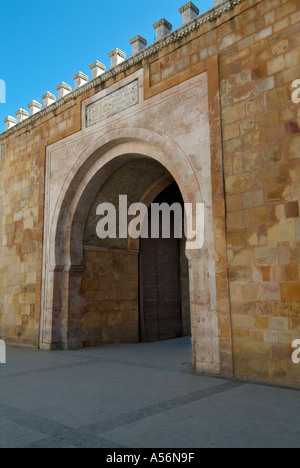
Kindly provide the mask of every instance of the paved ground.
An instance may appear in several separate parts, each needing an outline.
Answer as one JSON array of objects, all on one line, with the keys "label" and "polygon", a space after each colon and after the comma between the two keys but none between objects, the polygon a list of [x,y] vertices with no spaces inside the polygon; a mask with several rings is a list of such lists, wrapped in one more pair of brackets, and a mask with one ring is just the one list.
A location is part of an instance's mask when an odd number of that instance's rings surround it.
[{"label": "paved ground", "polygon": [[42,447],[166,448],[237,447],[300,447],[300,391],[272,387],[190,374],[188,370],[191,359],[190,340],[186,338],[153,344],[127,345],[117,345],[73,351],[46,352],[9,347],[7,351],[7,365],[0,365],[0,447]]}]

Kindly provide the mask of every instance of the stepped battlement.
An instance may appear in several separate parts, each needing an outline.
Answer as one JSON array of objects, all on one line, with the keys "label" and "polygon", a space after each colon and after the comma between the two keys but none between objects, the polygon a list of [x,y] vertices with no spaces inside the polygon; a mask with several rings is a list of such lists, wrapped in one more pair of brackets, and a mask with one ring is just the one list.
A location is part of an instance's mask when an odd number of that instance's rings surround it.
[{"label": "stepped battlement", "polygon": [[126,54],[120,49],[116,48],[108,54],[111,60],[111,65],[110,69],[106,71],[106,67],[98,60],[89,65],[92,75],[91,79],[84,73],[80,71],[73,76],[74,88],[64,82],[57,86],[58,96],[57,98],[49,91],[42,96],[43,106],[36,101],[28,103],[29,113],[23,109],[16,110],[17,119],[12,116],[8,116],[4,121],[6,128],[0,137],[0,141],[5,136],[17,130],[61,106],[67,101],[76,98],[91,88],[97,86],[148,57],[207,23],[214,21],[224,13],[247,0],[214,0],[213,8],[199,16],[200,10],[193,2],[189,2],[179,8],[179,12],[182,16],[182,26],[172,32],[172,25],[164,18],[154,23],[153,27],[156,32],[156,39],[153,44],[148,45],[146,39],[139,34],[130,39],[130,43],[132,46],[132,56],[126,60]]}]

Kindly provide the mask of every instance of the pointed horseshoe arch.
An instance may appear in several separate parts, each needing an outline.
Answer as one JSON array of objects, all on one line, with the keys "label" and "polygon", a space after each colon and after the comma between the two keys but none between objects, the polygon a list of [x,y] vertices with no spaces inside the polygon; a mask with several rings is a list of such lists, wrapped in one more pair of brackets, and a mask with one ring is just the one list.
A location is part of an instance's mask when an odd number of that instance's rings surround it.
[{"label": "pointed horseshoe arch", "polygon": [[[84,230],[90,206],[103,183],[123,164],[136,158],[150,158],[161,164],[177,184],[186,203],[202,203],[201,182],[186,154],[172,139],[144,129],[136,128],[124,128],[111,131],[95,139],[85,150],[78,154],[77,162],[73,165],[59,191],[51,179],[51,158],[58,145],[47,149],[46,201],[45,208],[44,257],[43,282],[40,333],[40,347],[44,349],[61,348],[65,349],[82,347],[84,338],[78,325],[85,301],[80,296],[80,288],[84,266],[83,247]],[[193,356],[194,364],[201,362],[201,368],[218,374],[220,366],[217,317],[216,309],[211,298],[215,295],[215,284],[204,271],[212,270],[213,242],[206,242],[202,251],[188,251],[189,262],[191,325],[193,340]],[[207,207],[206,233],[213,232],[211,208]],[[60,147],[60,156],[75,142],[71,140]],[[200,334],[199,327],[203,330]]]}]

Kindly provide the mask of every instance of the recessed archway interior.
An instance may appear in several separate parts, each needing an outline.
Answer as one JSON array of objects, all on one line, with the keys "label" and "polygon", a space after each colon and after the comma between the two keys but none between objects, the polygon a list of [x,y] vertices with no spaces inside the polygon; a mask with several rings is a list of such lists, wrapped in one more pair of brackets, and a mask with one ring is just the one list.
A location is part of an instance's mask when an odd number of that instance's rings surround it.
[{"label": "recessed archway interior", "polygon": [[[80,294],[84,300],[80,322],[80,330],[85,337],[83,346],[95,346],[112,343],[135,343],[141,341],[157,341],[191,334],[190,317],[189,282],[188,262],[185,255],[185,239],[161,239],[157,239],[154,243],[149,240],[132,239],[128,236],[100,239],[96,230],[99,217],[96,213],[99,205],[103,203],[109,203],[116,207],[117,233],[119,233],[119,195],[126,195],[128,206],[134,203],[143,203],[149,207],[152,202],[183,203],[180,191],[176,183],[164,166],[149,157],[127,157],[123,164],[112,172],[100,186],[97,194],[91,204],[85,225],[83,241],[83,255],[84,263]],[[133,218],[129,216],[128,221]]]}]

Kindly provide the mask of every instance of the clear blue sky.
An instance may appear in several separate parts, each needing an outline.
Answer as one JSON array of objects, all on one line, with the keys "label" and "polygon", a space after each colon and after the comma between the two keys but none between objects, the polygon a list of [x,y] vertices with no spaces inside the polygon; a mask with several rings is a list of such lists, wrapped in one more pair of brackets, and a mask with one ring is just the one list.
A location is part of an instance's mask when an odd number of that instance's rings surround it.
[{"label": "clear blue sky", "polygon": [[[107,53],[116,47],[127,53],[127,58],[132,54],[129,39],[137,34],[144,36],[150,45],[156,37],[152,24],[164,17],[173,24],[173,31],[182,25],[181,16],[177,10],[188,0],[152,0],[146,3],[139,0],[124,1],[116,0],[110,2],[99,0],[0,0],[0,78],[6,82],[6,104],[0,104],[0,133],[5,130],[3,119],[9,115],[15,116],[15,111],[22,107],[28,111],[27,104],[34,99],[42,103],[41,96],[48,90],[57,96],[56,86],[63,81],[74,87],[72,76],[80,70],[90,76],[89,64],[97,60],[101,61],[108,69],[111,63]],[[194,0],[202,13],[212,8],[213,0]]]}]

